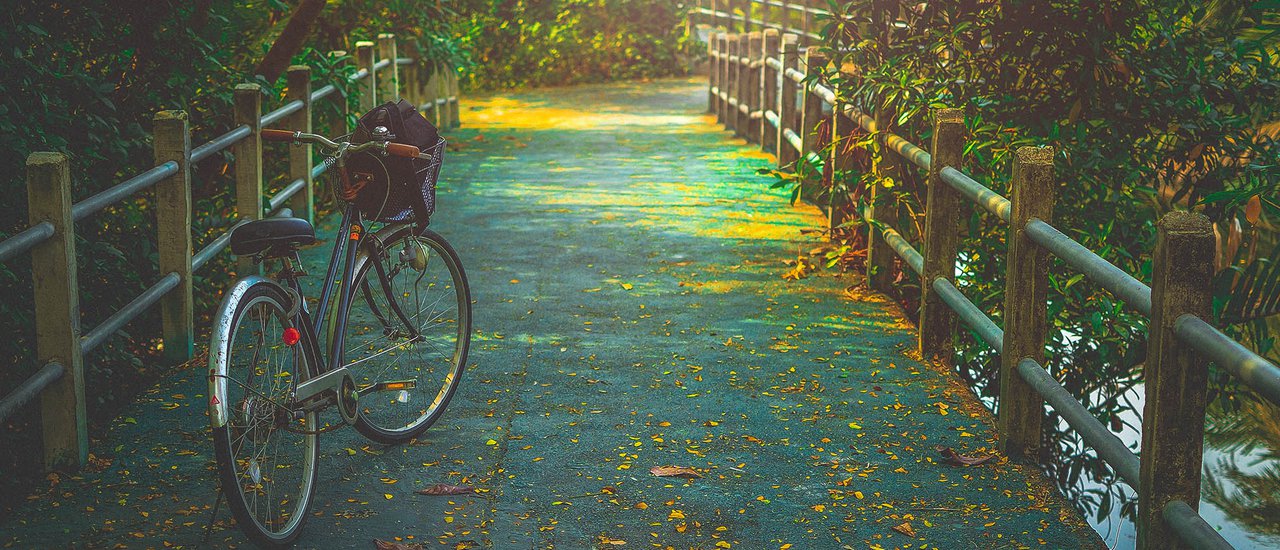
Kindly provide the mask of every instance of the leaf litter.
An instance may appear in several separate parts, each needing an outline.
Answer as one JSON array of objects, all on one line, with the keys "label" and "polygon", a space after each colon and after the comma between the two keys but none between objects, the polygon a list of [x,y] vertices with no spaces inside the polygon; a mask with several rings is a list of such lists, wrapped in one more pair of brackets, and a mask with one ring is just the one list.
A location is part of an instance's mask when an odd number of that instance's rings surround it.
[{"label": "leaf litter", "polygon": [[956,466],[974,466],[984,464],[996,458],[994,454],[983,457],[972,457],[959,454],[951,448],[939,445],[934,447],[943,458],[943,462],[949,465]]},{"label": "leaf litter", "polygon": [[438,483],[416,491],[414,492],[417,494],[432,496],[442,496],[472,494],[476,494],[474,487],[447,484],[443,483]]}]

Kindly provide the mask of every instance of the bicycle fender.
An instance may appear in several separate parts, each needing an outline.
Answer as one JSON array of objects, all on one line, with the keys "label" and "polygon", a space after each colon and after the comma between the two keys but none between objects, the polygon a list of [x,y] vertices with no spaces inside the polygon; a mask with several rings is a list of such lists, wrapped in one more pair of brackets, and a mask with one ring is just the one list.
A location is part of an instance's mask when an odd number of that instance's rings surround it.
[{"label": "bicycle fender", "polygon": [[257,284],[271,281],[265,277],[253,275],[240,279],[225,293],[213,325],[209,350],[209,373],[208,377],[209,389],[209,417],[213,428],[220,428],[226,426],[228,420],[227,385],[225,380],[231,333],[235,313],[234,309],[249,289]]}]

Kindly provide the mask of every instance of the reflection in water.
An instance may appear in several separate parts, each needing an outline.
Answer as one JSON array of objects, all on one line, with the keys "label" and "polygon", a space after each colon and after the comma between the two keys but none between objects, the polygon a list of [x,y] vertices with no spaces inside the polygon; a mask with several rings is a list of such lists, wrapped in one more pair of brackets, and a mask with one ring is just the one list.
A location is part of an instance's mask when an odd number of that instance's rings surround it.
[{"label": "reflection in water", "polygon": [[1212,411],[1206,427],[1206,444],[1214,452],[1206,454],[1205,474],[1202,487],[1202,505],[1209,504],[1219,509],[1236,524],[1251,533],[1250,540],[1271,547],[1280,546],[1280,441],[1280,411],[1276,407],[1249,399],[1236,412]]},{"label": "reflection in water", "polygon": [[[1280,548],[1280,409],[1245,394],[1242,388],[1235,401],[1241,404],[1236,411],[1216,405],[1207,410],[1204,461],[1200,514],[1238,549]],[[1048,407],[1043,442],[1042,470],[1103,538],[1109,548],[1125,550],[1136,546],[1136,527],[1133,522],[1138,493],[1120,479],[1055,412]],[[1086,372],[1070,372],[1067,385],[1074,395],[1084,397],[1085,406],[1135,452],[1139,449],[1144,388],[1137,374],[1117,378],[1097,375],[1085,376]],[[995,410],[998,387],[982,381],[999,379],[987,372],[993,362],[987,359],[980,368],[961,369],[963,377],[975,381],[974,388],[989,408]],[[1141,366],[1130,371],[1139,374]]]}]

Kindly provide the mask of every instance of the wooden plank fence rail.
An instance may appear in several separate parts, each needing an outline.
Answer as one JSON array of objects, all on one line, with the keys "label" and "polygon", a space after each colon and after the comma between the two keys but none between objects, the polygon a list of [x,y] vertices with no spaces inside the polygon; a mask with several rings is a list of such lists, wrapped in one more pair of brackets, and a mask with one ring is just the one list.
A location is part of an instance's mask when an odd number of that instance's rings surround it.
[{"label": "wooden plank fence rail", "polygon": [[[712,30],[709,48],[711,82],[709,106],[730,129],[776,153],[779,168],[792,167],[800,157],[838,167],[849,163],[847,147],[834,147],[823,159],[813,120],[829,108],[835,120],[833,142],[848,140],[857,127],[870,134],[882,157],[897,155],[893,163],[876,162],[874,168],[883,178],[913,166],[927,172],[927,196],[922,250],[917,251],[879,210],[867,213],[868,241],[895,254],[922,281],[919,350],[922,356],[947,360],[953,351],[957,325],[962,322],[1001,356],[998,427],[1002,450],[1014,459],[1035,459],[1046,402],[1139,494],[1138,541],[1141,549],[1230,548],[1229,544],[1198,515],[1207,367],[1212,361],[1272,403],[1280,406],[1280,368],[1222,333],[1209,322],[1213,242],[1211,225],[1201,214],[1170,212],[1159,221],[1151,288],[1062,233],[1052,226],[1055,190],[1052,148],[1024,147],[1016,151],[1009,199],[983,186],[961,170],[964,146],[964,114],[955,108],[934,110],[933,142],[928,150],[886,130],[886,115],[864,113],[811,75],[826,67],[827,60],[808,48],[800,65],[800,34],[786,33],[777,42],[767,33],[781,26],[766,24],[760,52],[737,51],[738,35]],[[1045,370],[1047,264],[1052,254],[1150,319],[1140,459]],[[967,199],[1009,226],[1004,318],[1011,330],[1003,330],[956,288],[954,277]],[[761,120],[761,133],[738,130],[738,105],[749,106],[748,120]],[[712,2],[710,8],[693,10],[693,16],[710,15],[712,22],[739,22]],[[878,253],[867,272],[889,271],[895,262]],[[730,84],[739,74],[759,74],[747,88]],[[766,69],[758,73],[747,73],[757,62]],[[759,2],[730,3],[748,7]],[[773,8],[786,2],[766,2]]]},{"label": "wooden plank fence rail", "polygon": [[[193,357],[195,340],[193,274],[228,247],[231,229],[262,216],[314,217],[314,181],[328,166],[313,163],[310,146],[290,146],[288,173],[290,183],[263,203],[261,127],[275,125],[306,132],[312,128],[314,102],[332,98],[345,106],[345,101],[334,84],[312,91],[310,68],[296,65],[287,70],[285,105],[261,115],[262,93],[256,84],[239,84],[235,94],[235,128],[193,149],[186,112],[162,110],[153,119],[155,167],[73,205],[68,158],[61,153],[35,152],[26,160],[30,227],[0,242],[0,262],[30,251],[32,262],[39,369],[0,400],[0,421],[33,400],[40,399],[44,463],[47,469],[74,470],[84,465],[89,451],[84,390],[84,357],[137,317],[158,304],[162,315],[164,361],[181,362]],[[156,189],[157,233],[160,279],[92,330],[82,335],[73,224],[154,185]],[[460,126],[457,71],[444,63],[398,57],[394,34],[379,34],[377,42],[356,42],[358,71],[350,78],[356,83],[362,108],[367,110],[382,101],[404,98],[416,104],[428,119],[444,129]],[[234,151],[237,223],[193,254],[191,196],[191,165],[229,148]],[[242,262],[239,268],[243,274],[254,267]]]}]

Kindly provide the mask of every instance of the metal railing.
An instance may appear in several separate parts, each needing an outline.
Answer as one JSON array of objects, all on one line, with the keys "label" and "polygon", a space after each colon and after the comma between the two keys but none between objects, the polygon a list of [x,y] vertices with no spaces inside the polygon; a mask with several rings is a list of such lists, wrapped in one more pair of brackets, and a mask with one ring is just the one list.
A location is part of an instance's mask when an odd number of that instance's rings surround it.
[{"label": "metal railing", "polygon": [[[1002,452],[1017,459],[1037,458],[1042,420],[1047,402],[1138,495],[1139,545],[1143,548],[1231,548],[1198,514],[1208,363],[1217,364],[1271,403],[1280,405],[1280,368],[1210,325],[1214,244],[1211,224],[1199,214],[1172,211],[1161,219],[1154,257],[1153,284],[1149,287],[1052,226],[1055,189],[1052,148],[1024,147],[1016,152],[1009,199],[985,187],[959,169],[965,145],[963,112],[954,108],[934,111],[933,144],[928,150],[886,130],[889,113],[864,114],[817,80],[804,82],[830,61],[814,48],[800,54],[798,35],[782,35],[771,29],[743,34],[710,34],[709,109],[726,128],[776,154],[781,169],[802,158],[844,169],[853,163],[844,147],[835,147],[827,159],[815,131],[820,120],[832,122],[832,140],[847,140],[860,130],[872,136],[874,144],[901,157],[883,154],[874,169],[883,177],[892,177],[905,161],[927,172],[927,199],[921,253],[895,229],[891,209],[876,207],[877,188],[871,189],[871,208],[863,214],[870,230],[867,264],[868,284],[883,291],[893,284],[894,254],[921,279],[920,352],[924,358],[949,358],[960,321],[1001,356],[998,424]],[[1151,319],[1145,374],[1146,408],[1142,420],[1141,460],[1045,370],[1047,267],[1050,253]],[[1003,330],[954,285],[965,200],[984,209],[1009,227],[1004,319],[1010,331]],[[833,211],[832,226],[841,222]]]},{"label": "metal railing", "polygon": [[[285,104],[262,115],[262,92],[256,84],[237,85],[235,96],[235,128],[193,149],[185,111],[162,111],[154,116],[155,167],[72,205],[68,159],[60,153],[32,153],[27,162],[30,227],[0,242],[0,262],[24,253],[31,253],[34,285],[38,371],[0,400],[0,421],[35,399],[41,399],[44,464],[49,469],[75,469],[84,464],[89,453],[84,394],[84,357],[137,317],[158,305],[162,314],[164,360],[179,363],[194,356],[193,274],[227,248],[233,228],[263,216],[296,214],[311,220],[314,210],[313,179],[320,176],[328,165],[313,163],[309,146],[292,147],[289,154],[289,183],[263,204],[262,149],[258,131],[266,124],[310,132],[314,102],[332,97],[346,104],[335,84],[312,91],[309,66],[293,66],[288,69]],[[157,238],[161,278],[82,336],[73,224],[152,187],[156,188]],[[415,103],[427,118],[442,128],[459,125],[458,83],[456,71],[396,55],[396,37],[382,33],[377,40],[356,42],[357,71],[349,78],[357,85],[362,110],[370,110],[379,100],[403,97]],[[237,221],[193,255],[191,217],[191,166],[229,148],[234,154]]]},{"label": "metal railing", "polygon": [[814,30],[820,18],[830,16],[831,12],[821,8],[826,3],[814,1],[761,0],[700,0],[689,10],[690,24],[696,24],[695,18],[714,29],[745,33],[757,30],[774,29],[781,33],[789,33],[800,37],[804,43],[821,41],[822,36]]}]

